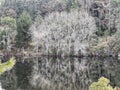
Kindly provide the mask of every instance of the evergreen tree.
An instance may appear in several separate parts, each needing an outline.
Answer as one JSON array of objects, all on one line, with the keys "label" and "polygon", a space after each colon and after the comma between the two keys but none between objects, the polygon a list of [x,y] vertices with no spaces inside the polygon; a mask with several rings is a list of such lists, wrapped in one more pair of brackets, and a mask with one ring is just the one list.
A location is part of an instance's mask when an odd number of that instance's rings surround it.
[{"label": "evergreen tree", "polygon": [[29,44],[29,43],[31,40],[31,36],[29,32],[29,27],[31,26],[32,22],[32,20],[30,14],[28,12],[24,11],[20,16],[18,19],[17,24],[17,31],[18,33],[16,37],[16,41],[17,47],[21,48],[22,47],[26,48]]}]

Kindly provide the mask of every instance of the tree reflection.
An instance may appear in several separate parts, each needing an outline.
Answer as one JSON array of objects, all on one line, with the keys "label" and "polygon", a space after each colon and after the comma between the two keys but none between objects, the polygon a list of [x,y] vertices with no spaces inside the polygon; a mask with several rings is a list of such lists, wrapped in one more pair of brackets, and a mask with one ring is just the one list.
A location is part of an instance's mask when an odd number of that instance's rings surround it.
[{"label": "tree reflection", "polygon": [[23,60],[23,58],[20,58],[15,66],[11,71],[4,73],[1,77],[1,83],[2,87],[6,90],[88,90],[89,85],[93,82],[98,80],[101,76],[103,76],[111,80],[111,85],[114,86],[118,86],[120,87],[120,64],[120,60],[113,58],[54,58],[38,57],[36,58],[30,58]]},{"label": "tree reflection", "polygon": [[[113,85],[115,85],[120,86],[119,82],[118,84],[120,78],[118,76],[117,79],[116,79],[116,75],[119,76],[118,73],[119,72],[118,68],[120,63],[119,60],[111,58],[80,58],[68,58],[64,59],[54,58],[40,58],[36,63],[34,66],[32,74],[32,80],[31,78],[32,84],[33,86],[37,87],[41,87],[42,89],[43,90],[50,90],[51,87],[53,88],[51,90],[84,90],[88,90],[89,84],[94,81],[95,81],[102,76],[104,76],[110,79]],[[37,65],[35,65],[39,62],[41,62]],[[113,76],[114,74],[115,76]]]}]

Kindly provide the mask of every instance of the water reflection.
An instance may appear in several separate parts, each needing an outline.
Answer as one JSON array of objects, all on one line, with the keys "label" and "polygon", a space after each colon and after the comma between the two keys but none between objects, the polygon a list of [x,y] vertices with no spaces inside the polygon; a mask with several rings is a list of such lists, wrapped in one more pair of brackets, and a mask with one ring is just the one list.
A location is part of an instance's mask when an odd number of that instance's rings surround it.
[{"label": "water reflection", "polygon": [[23,58],[20,59],[17,63],[14,69],[9,72],[6,73],[1,76],[1,81],[2,87],[6,90],[88,90],[89,84],[94,81],[96,81],[99,77],[104,76],[110,79],[113,86],[120,86],[120,64],[120,60],[115,59],[111,58],[101,59],[97,58],[81,58],[83,59],[77,58],[63,58],[65,59],[59,58],[48,58],[42,57],[40,58],[31,58],[23,60]]}]

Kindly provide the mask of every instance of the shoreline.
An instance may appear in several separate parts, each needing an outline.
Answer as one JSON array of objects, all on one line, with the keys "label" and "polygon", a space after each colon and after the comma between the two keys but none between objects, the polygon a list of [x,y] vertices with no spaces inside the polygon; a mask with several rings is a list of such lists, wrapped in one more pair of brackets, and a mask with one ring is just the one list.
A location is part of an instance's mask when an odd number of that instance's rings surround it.
[{"label": "shoreline", "polygon": [[93,54],[81,55],[63,55],[65,56],[59,55],[50,54],[48,55],[43,54],[40,52],[29,51],[19,52],[13,52],[15,51],[11,52],[6,51],[4,52],[0,52],[0,58],[7,57],[13,57],[11,56],[20,57],[54,57],[61,58],[65,57],[78,58],[89,57],[90,58],[95,57],[104,58],[111,57],[116,58],[120,58],[120,54],[119,53],[115,55],[104,54],[102,55]]}]

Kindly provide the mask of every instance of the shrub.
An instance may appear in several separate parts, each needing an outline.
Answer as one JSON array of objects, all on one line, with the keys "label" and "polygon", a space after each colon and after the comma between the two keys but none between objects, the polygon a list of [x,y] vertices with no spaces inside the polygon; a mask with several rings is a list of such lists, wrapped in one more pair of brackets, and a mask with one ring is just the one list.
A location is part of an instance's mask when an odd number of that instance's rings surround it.
[{"label": "shrub", "polygon": [[111,55],[109,56],[113,55],[111,56],[117,56],[120,50],[120,40],[117,36],[116,34],[114,35],[110,37],[111,36],[103,37],[98,39],[98,43],[90,48],[91,49],[89,50],[97,55],[101,55],[104,56],[102,55],[107,56]]},{"label": "shrub", "polygon": [[0,43],[1,47],[0,48],[7,49],[7,50],[11,50],[13,43],[15,39],[16,33],[17,35],[16,28],[16,20],[14,18],[8,17],[1,17],[1,25],[0,38]]},{"label": "shrub", "polygon": [[102,77],[97,81],[99,82],[94,82],[90,85],[89,90],[120,90],[120,88],[117,87],[113,88],[110,84],[110,80],[104,77]]}]

